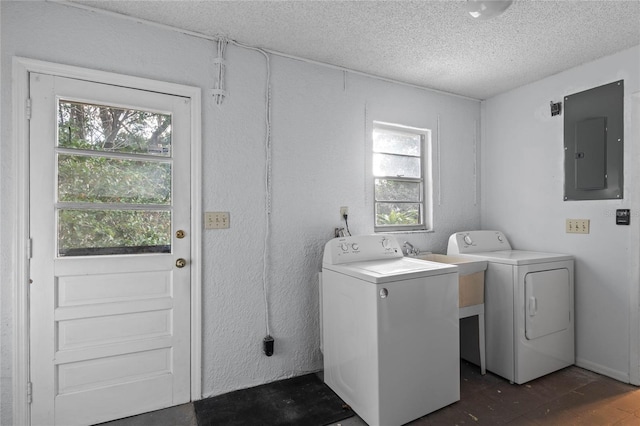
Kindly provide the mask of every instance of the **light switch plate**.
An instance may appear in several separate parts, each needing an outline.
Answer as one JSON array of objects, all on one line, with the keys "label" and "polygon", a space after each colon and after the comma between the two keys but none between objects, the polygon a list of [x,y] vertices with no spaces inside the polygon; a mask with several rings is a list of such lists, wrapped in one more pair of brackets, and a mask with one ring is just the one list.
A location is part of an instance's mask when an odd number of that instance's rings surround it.
[{"label": "light switch plate", "polygon": [[204,229],[226,229],[230,227],[229,212],[205,212],[204,217]]},{"label": "light switch plate", "polygon": [[566,233],[572,233],[589,234],[590,230],[590,219],[566,219]]}]

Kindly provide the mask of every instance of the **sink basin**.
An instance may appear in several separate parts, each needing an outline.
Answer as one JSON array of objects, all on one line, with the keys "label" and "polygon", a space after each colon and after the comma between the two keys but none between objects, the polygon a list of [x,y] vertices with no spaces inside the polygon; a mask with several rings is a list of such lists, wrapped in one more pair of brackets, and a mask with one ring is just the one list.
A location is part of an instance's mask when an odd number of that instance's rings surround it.
[{"label": "sink basin", "polygon": [[464,257],[430,253],[428,254],[419,255],[414,258],[418,259],[441,263],[454,264],[458,266],[458,271],[461,276],[485,271],[487,267],[487,261],[471,259]]},{"label": "sink basin", "polygon": [[484,303],[484,272],[487,267],[487,261],[482,260],[478,260],[455,256],[430,253],[416,256],[415,259],[448,264],[453,264],[458,267],[459,277],[459,308],[476,305]]}]

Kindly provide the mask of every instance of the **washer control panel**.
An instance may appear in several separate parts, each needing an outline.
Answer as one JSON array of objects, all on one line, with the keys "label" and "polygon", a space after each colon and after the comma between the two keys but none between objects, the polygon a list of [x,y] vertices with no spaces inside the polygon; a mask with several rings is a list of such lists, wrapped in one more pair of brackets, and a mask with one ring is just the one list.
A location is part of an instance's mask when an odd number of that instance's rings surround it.
[{"label": "washer control panel", "polygon": [[459,232],[451,235],[449,239],[447,254],[461,254],[479,252],[497,251],[506,250],[511,250],[511,246],[503,233],[499,231],[468,231],[466,232]]},{"label": "washer control panel", "polygon": [[401,248],[397,240],[393,236],[371,235],[365,235],[363,236],[340,237],[330,240],[325,246],[323,259],[323,263],[328,264],[337,264],[403,257]]}]

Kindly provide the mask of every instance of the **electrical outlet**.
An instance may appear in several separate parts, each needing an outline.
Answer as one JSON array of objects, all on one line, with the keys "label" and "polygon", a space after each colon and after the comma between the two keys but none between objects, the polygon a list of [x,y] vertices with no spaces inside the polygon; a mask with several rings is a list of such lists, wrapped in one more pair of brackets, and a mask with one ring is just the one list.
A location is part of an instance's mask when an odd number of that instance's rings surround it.
[{"label": "electrical outlet", "polygon": [[566,219],[566,233],[571,233],[590,234],[590,219]]},{"label": "electrical outlet", "polygon": [[226,229],[230,227],[229,218],[229,212],[205,212],[204,219],[204,229]]},{"label": "electrical outlet", "polygon": [[344,206],[340,207],[340,218],[343,219],[346,214],[348,217],[348,208],[347,206]]}]

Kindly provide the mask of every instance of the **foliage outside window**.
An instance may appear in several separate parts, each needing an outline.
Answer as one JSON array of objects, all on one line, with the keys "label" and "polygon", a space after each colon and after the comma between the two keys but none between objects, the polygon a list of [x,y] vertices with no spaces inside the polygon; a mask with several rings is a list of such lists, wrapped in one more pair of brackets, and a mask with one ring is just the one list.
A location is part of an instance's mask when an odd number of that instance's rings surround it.
[{"label": "foliage outside window", "polygon": [[74,256],[171,252],[171,196],[172,184],[171,115],[153,112],[61,100],[58,105],[57,172],[57,200],[58,256]]},{"label": "foliage outside window", "polygon": [[427,229],[425,219],[425,146],[429,131],[379,123],[374,123],[373,136],[373,163],[375,231],[384,231],[422,230]]}]

